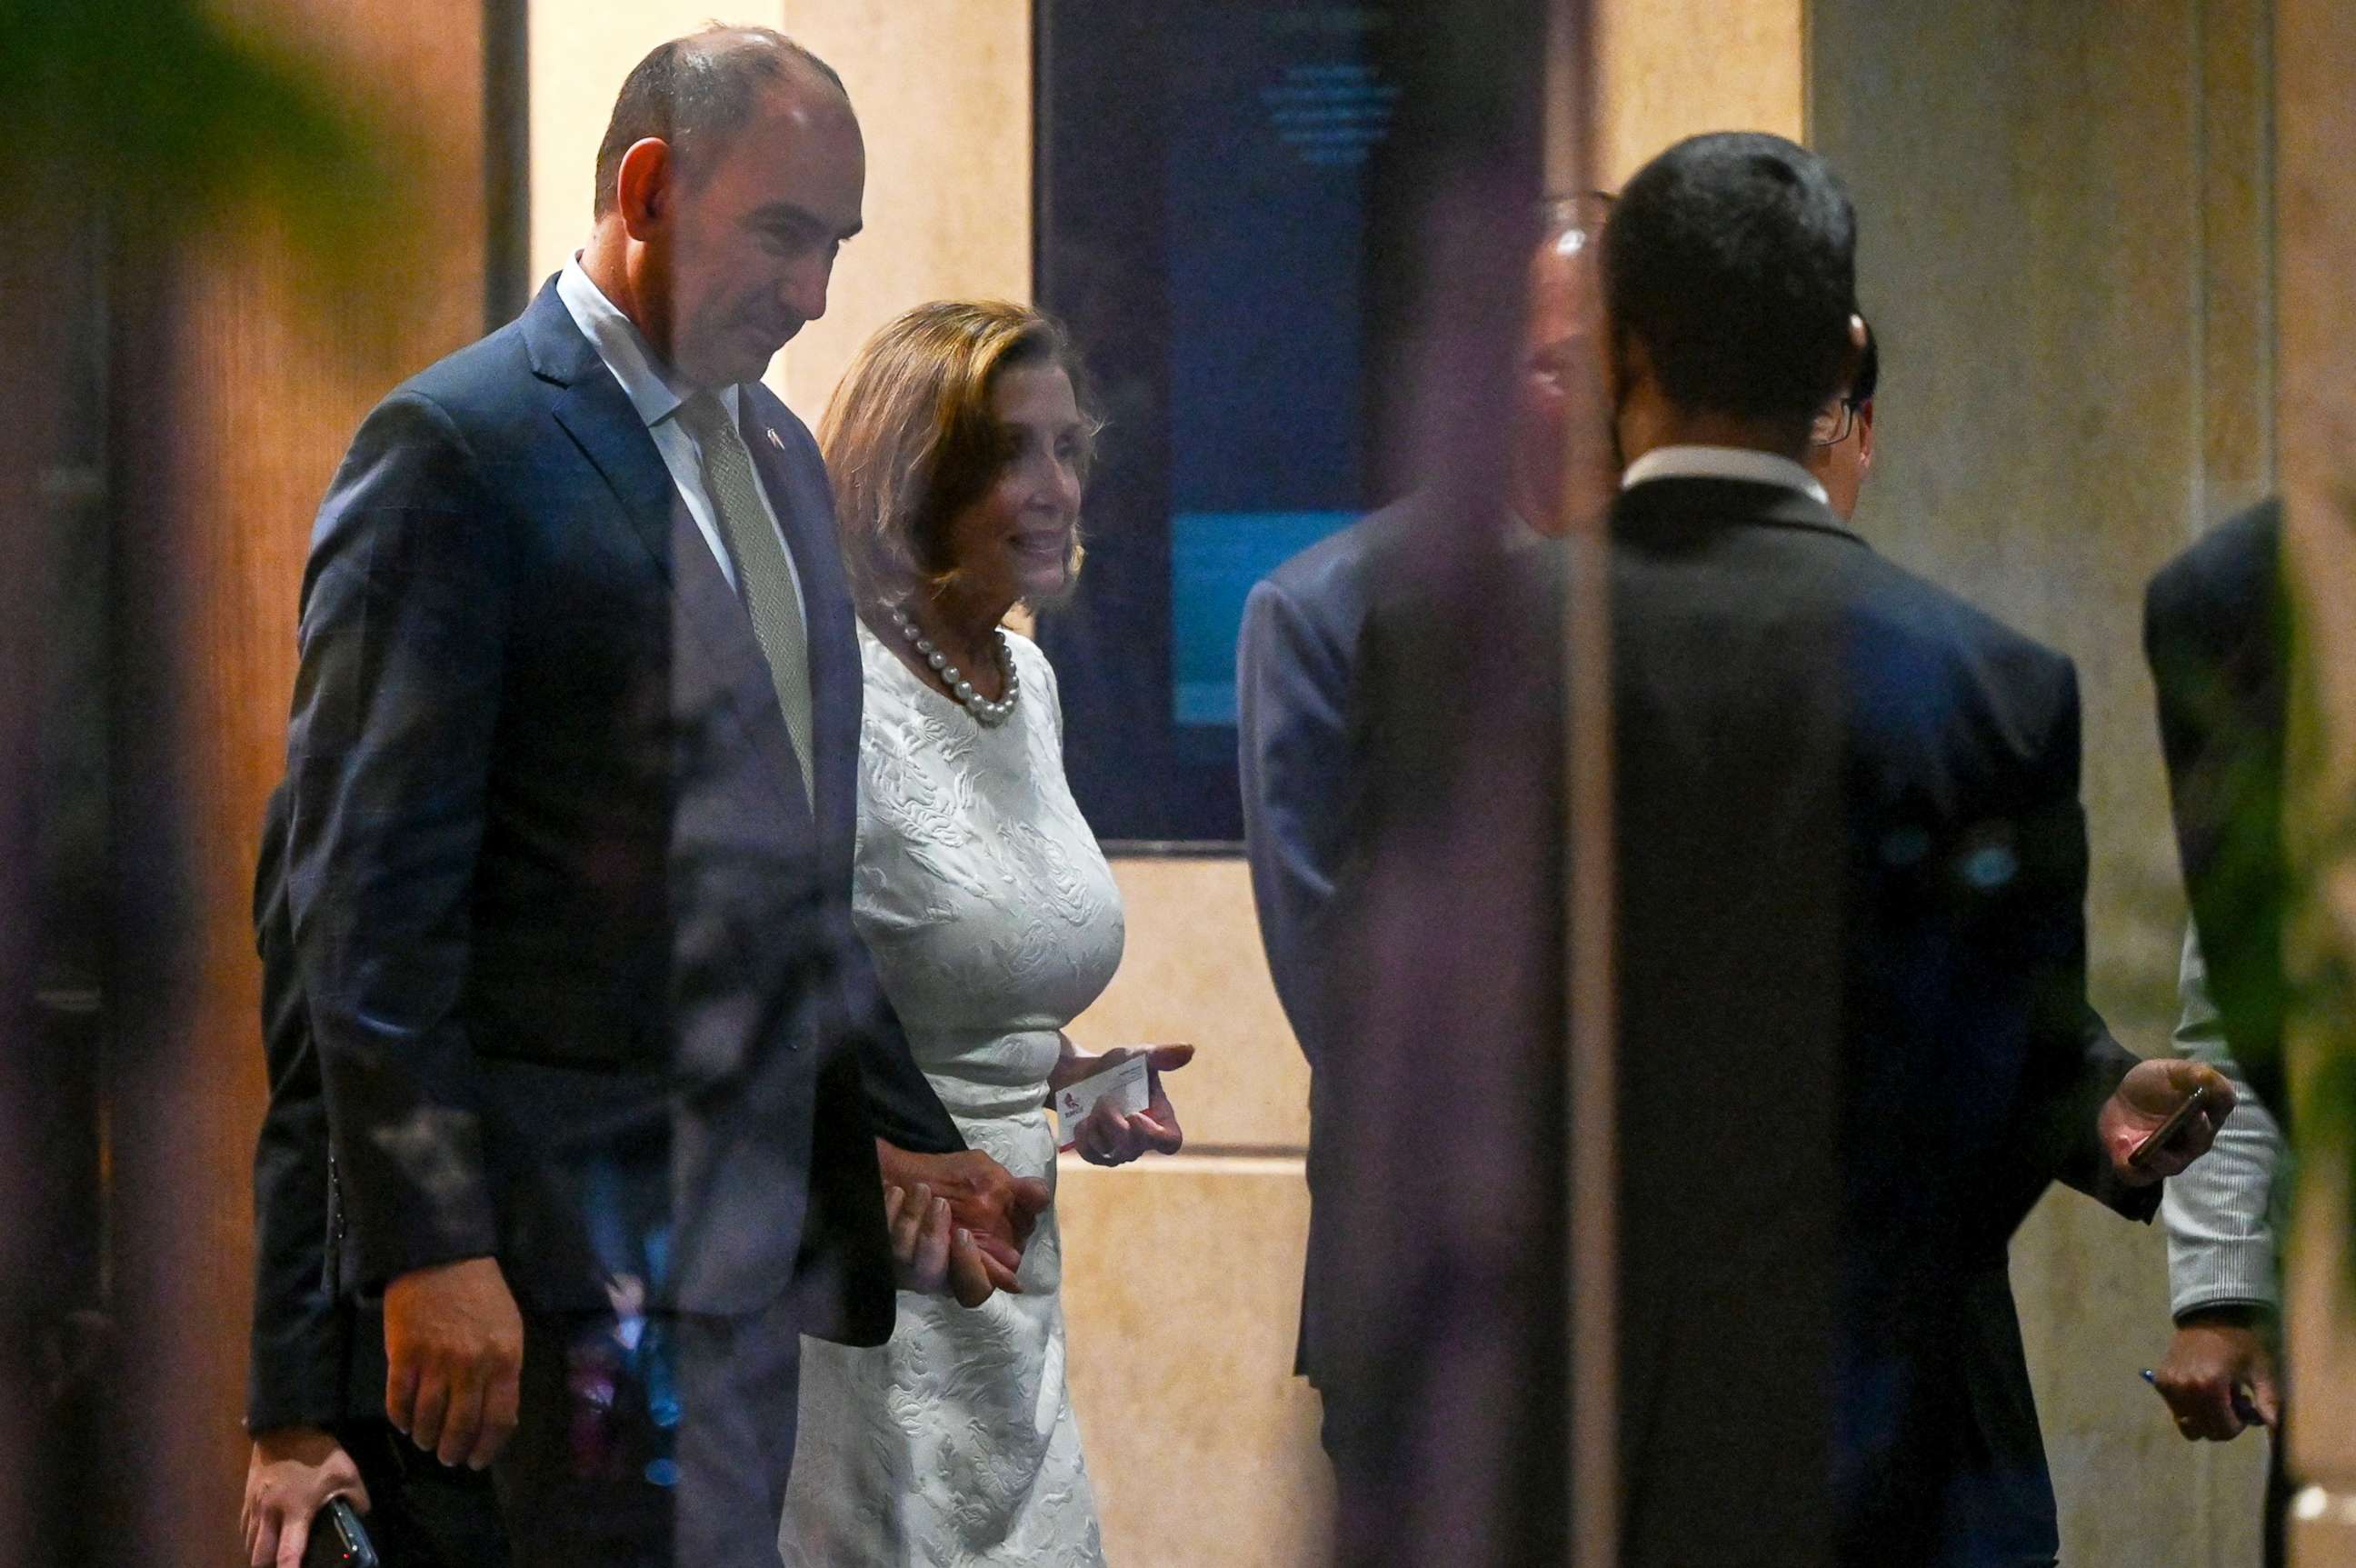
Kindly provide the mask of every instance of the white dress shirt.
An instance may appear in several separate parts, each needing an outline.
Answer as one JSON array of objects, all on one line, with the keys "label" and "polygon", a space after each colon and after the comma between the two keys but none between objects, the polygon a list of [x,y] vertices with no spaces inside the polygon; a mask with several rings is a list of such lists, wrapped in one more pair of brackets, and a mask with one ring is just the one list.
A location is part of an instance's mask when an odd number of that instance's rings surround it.
[{"label": "white dress shirt", "polygon": [[[736,586],[734,565],[721,532],[717,512],[705,486],[701,458],[694,441],[674,415],[694,389],[677,386],[636,327],[585,274],[577,254],[566,262],[557,280],[557,293],[574,322],[616,379],[645,424],[699,529],[732,586]],[[744,436],[740,388],[731,385],[715,392]],[[807,601],[788,539],[785,555],[807,618]],[[785,538],[765,487],[757,487],[770,523]]]},{"label": "white dress shirt", "polygon": [[1622,489],[1626,490],[1651,480],[1672,478],[1705,478],[1773,485],[1800,491],[1819,504],[1829,506],[1828,494],[1819,481],[1802,464],[1759,450],[1706,446],[1671,446],[1653,449],[1628,465],[1622,476]]}]

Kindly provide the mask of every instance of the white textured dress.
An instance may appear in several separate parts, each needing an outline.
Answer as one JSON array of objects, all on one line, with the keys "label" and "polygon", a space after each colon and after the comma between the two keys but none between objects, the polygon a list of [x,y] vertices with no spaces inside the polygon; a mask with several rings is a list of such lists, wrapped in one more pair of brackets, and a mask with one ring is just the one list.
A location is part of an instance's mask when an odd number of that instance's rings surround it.
[{"label": "white textured dress", "polygon": [[[1062,762],[1062,724],[1054,671],[1035,644],[1009,633],[1023,694],[1004,725],[986,729],[861,628],[865,685],[853,913],[920,1066],[969,1142],[1018,1176],[1055,1179],[1055,1135],[1044,1104],[1062,1029],[1108,984],[1122,953],[1125,918],[1109,869],[1068,788]],[[800,1424],[779,1546],[794,1568],[974,1564],[1098,1565],[1104,1562],[1096,1509],[1066,1383],[1058,1226],[1051,1206],[1030,1239],[1019,1275],[1021,1294],[994,1294],[980,1309],[903,1292],[890,1344],[868,1350],[805,1339]]]}]

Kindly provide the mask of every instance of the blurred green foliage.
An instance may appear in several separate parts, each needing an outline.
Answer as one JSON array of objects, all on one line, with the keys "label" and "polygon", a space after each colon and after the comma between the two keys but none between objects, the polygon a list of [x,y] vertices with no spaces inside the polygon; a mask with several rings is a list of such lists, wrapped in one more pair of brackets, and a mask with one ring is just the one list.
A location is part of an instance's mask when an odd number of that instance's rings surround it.
[{"label": "blurred green foliage", "polygon": [[0,121],[35,164],[16,174],[62,181],[66,198],[90,199],[127,222],[171,232],[220,212],[254,207],[289,219],[285,232],[310,255],[333,258],[356,225],[384,217],[398,191],[397,166],[381,128],[321,87],[317,70],[268,38],[240,33],[194,0],[0,0]]}]

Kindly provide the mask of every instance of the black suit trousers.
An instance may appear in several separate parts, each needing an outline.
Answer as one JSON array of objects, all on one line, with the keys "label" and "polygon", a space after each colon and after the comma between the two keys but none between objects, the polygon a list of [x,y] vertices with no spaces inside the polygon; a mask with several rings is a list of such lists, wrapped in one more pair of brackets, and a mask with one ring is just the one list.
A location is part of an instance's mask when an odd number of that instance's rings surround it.
[{"label": "black suit trousers", "polygon": [[798,1415],[799,1321],[789,1297],[768,1309],[742,1316],[605,1312],[526,1313],[520,1417],[517,1434],[495,1468],[516,1568],[773,1568]]},{"label": "black suit trousers", "polygon": [[338,1423],[334,1434],[359,1468],[371,1504],[362,1521],[385,1568],[506,1568],[509,1555],[491,1477],[462,1467],[445,1466],[416,1447],[387,1421],[380,1417]]}]

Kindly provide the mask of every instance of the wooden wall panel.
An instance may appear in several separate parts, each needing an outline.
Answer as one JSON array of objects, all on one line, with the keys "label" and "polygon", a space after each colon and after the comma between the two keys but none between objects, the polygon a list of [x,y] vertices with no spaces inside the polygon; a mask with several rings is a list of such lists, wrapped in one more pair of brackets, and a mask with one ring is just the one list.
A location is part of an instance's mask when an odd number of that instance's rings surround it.
[{"label": "wooden wall panel", "polygon": [[245,211],[198,215],[193,229],[138,250],[120,289],[113,432],[118,482],[115,883],[120,925],[112,993],[119,1026],[109,1073],[116,1262],[136,1433],[158,1463],[136,1480],[158,1560],[207,1565],[232,1559],[243,1466],[242,1404],[252,1256],[250,1162],[263,1092],[249,899],[262,806],[282,768],[300,575],[313,513],[360,415],[401,378],[480,334],[484,290],[482,0],[241,0],[223,13],[298,60],[327,98],[371,119],[396,171],[357,222],[323,201],[266,222]]}]

